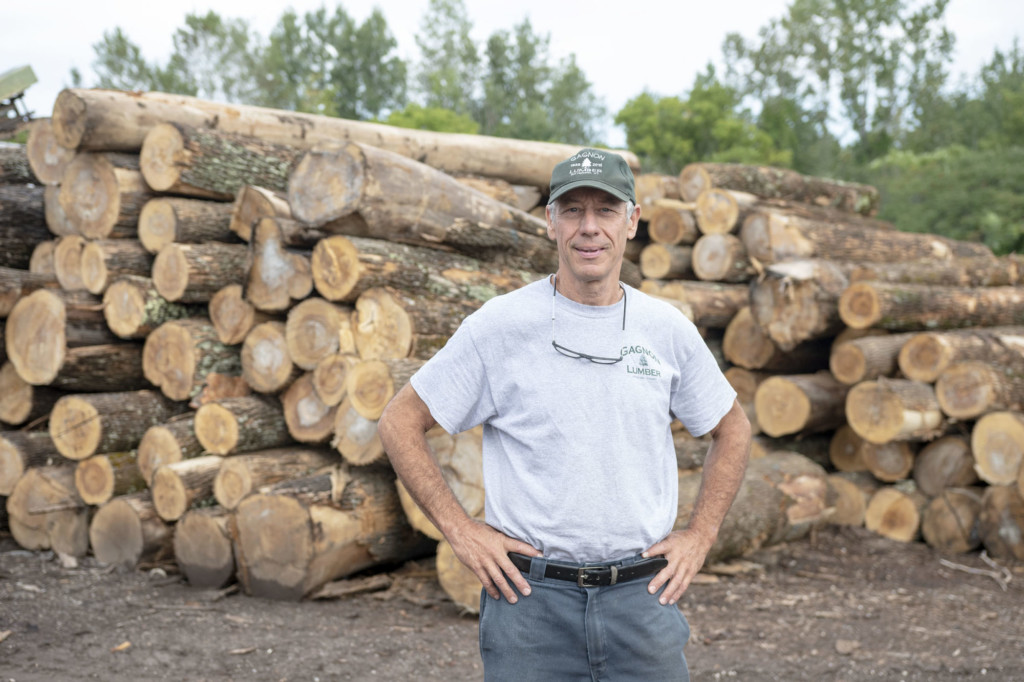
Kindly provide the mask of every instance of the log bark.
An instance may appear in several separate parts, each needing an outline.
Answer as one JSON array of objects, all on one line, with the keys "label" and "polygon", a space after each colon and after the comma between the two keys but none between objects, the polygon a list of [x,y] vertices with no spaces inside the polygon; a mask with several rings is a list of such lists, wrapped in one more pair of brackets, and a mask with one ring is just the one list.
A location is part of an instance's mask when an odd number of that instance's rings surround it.
[{"label": "log bark", "polygon": [[88,505],[99,506],[111,500],[114,496],[127,494],[145,489],[147,483],[142,477],[137,465],[135,451],[92,455],[78,462],[75,471],[75,485],[82,500]]},{"label": "log bark", "polygon": [[154,508],[162,520],[170,522],[177,521],[191,506],[212,496],[213,482],[223,461],[222,457],[215,455],[205,455],[161,466],[153,473],[150,487]]},{"label": "log bark", "polygon": [[232,205],[231,217],[229,226],[232,233],[247,243],[251,240],[253,225],[262,218],[269,218],[291,220],[292,215],[290,206],[283,192],[277,192],[264,188],[246,185],[240,189]]},{"label": "log bark", "polygon": [[160,466],[167,465],[200,456],[204,452],[203,447],[196,436],[194,430],[195,412],[189,411],[169,418],[166,422],[149,427],[142,436],[137,449],[137,463],[141,475],[148,485],[152,479],[153,474]]},{"label": "log bark", "polygon": [[879,193],[874,187],[825,178],[803,175],[791,170],[771,167],[736,164],[695,163],[687,165],[679,174],[679,185],[681,198],[694,201],[700,193],[708,188],[717,187],[747,192],[761,197],[784,199],[820,206],[830,206],[853,213],[872,215],[878,210]]},{"label": "log bark", "polygon": [[993,258],[991,250],[979,243],[959,241],[931,234],[902,232],[897,230],[867,229],[857,221],[845,223],[802,217],[780,211],[758,211],[747,217],[740,231],[740,235],[749,256],[765,264],[796,258],[823,258],[840,261],[888,262],[896,253],[904,260],[949,260],[957,258],[984,257]]},{"label": "log bark", "polygon": [[744,285],[706,282],[677,281],[660,282],[646,279],[640,289],[646,293],[676,300],[690,305],[693,312],[693,322],[699,327],[706,327],[718,329],[725,329],[740,310],[748,305],[748,287]]},{"label": "log bark", "polygon": [[145,135],[140,154],[140,167],[147,184],[156,191],[207,199],[233,200],[243,185],[253,185],[279,191],[286,191],[289,177],[303,151],[292,146],[272,143],[257,137],[174,123],[162,123],[155,126]]},{"label": "log bark", "polygon": [[52,466],[32,467],[18,480],[6,502],[9,528],[15,542],[24,549],[32,551],[48,549],[73,557],[84,557],[88,551],[89,511],[78,495],[74,483],[74,467],[67,464],[57,464]]},{"label": "log bark", "polygon": [[971,431],[971,449],[974,459],[974,468],[980,479],[993,486],[1009,486],[1017,483],[1024,458],[1024,415],[1012,412],[993,412],[982,417],[976,421]]},{"label": "log bark", "polygon": [[91,239],[106,239],[131,237],[137,235],[137,224],[143,205],[154,196],[138,168],[138,156],[128,154],[78,153],[68,166],[60,184],[60,201],[69,222],[78,234]]},{"label": "log bark", "polygon": [[236,510],[241,501],[262,488],[283,482],[313,475],[340,463],[337,454],[323,448],[303,446],[289,446],[245,453],[224,458],[213,484],[213,494],[219,505],[229,511]]},{"label": "log bark", "polygon": [[422,556],[433,548],[433,543],[410,527],[402,512],[393,483],[394,474],[386,467],[351,468],[343,465],[331,473],[285,483],[242,500],[235,513],[232,530],[240,583],[247,594],[275,599],[299,599],[328,582],[385,562],[395,562]]},{"label": "log bark", "polygon": [[10,496],[16,484],[30,468],[52,465],[62,461],[47,431],[0,431],[0,495]]},{"label": "log bark", "polygon": [[694,275],[692,258],[693,248],[689,246],[654,243],[650,243],[641,250],[640,261],[640,271],[644,278],[651,279],[665,279],[669,280],[682,279],[692,279]]},{"label": "log bark", "polygon": [[901,348],[898,358],[899,369],[908,378],[919,381],[935,382],[943,372],[953,364],[966,361],[979,360],[998,367],[1017,363],[1024,354],[1024,327],[989,327],[940,332],[923,332],[913,334]]},{"label": "log bark", "polygon": [[196,411],[194,426],[196,436],[206,451],[215,455],[224,455],[283,446],[291,442],[280,403],[274,398],[263,396],[249,396],[237,398],[228,398],[204,404]]},{"label": "log bark", "polygon": [[[0,146],[0,184],[8,185],[36,183],[37,181],[30,166],[26,145],[6,143]],[[31,127],[28,134],[31,136]]]},{"label": "log bark", "polygon": [[156,197],[146,202],[140,213],[137,229],[138,239],[148,252],[156,254],[164,247],[171,243],[233,242],[238,240],[230,228],[233,207],[231,203],[176,197]]},{"label": "log bark", "polygon": [[101,299],[84,292],[69,292],[58,289],[40,289],[19,300],[6,320],[5,337],[7,357],[25,381],[34,385],[47,385],[54,381],[64,365],[69,348],[116,343],[120,340],[109,330],[104,319]]},{"label": "log bark", "polygon": [[[449,173],[464,173],[503,178],[511,183],[547,188],[554,165],[579,151],[578,146],[464,134],[444,133],[397,128],[380,124],[256,107],[222,104],[184,96],[156,92],[134,93],[109,90],[68,89],[58,94],[52,117],[54,132],[59,144],[68,148],[139,150],[149,129],[161,122],[172,122],[256,136],[269,142],[311,149],[320,145],[351,141],[374,145],[422,162]],[[633,153],[618,151],[634,171],[639,172],[639,162]]]},{"label": "log bark", "polygon": [[179,401],[196,400],[216,375],[235,377],[241,375],[241,361],[238,347],[224,345],[216,338],[216,333],[207,318],[189,318],[165,322],[145,339],[143,351],[143,368],[146,378],[170,399]]},{"label": "log bark", "polygon": [[87,243],[85,238],[77,234],[72,234],[58,238],[53,251],[53,268],[58,281],[63,289],[67,291],[79,291],[85,289],[81,268],[81,255]]},{"label": "log bark", "polygon": [[414,357],[427,359],[440,349],[465,318],[483,303],[478,301],[440,298],[424,293],[415,294],[391,288],[376,288],[365,291],[356,302],[352,322],[356,350],[363,360]]},{"label": "log bark", "polygon": [[81,254],[81,277],[84,288],[91,293],[101,296],[115,280],[124,276],[133,276],[144,277],[149,275],[152,269],[153,257],[137,240],[119,239],[121,240],[94,240],[84,245]]},{"label": "log bark", "polygon": [[374,239],[336,235],[322,239],[313,248],[311,259],[313,281],[317,292],[327,300],[339,302],[353,302],[367,290],[384,286],[414,292],[426,290],[437,296],[483,300],[514,290],[536,279],[541,275],[495,266],[489,263],[461,255]]},{"label": "log bark", "polygon": [[127,451],[137,447],[142,436],[149,427],[163,422],[187,409],[184,405],[165,398],[152,390],[67,395],[56,403],[50,417],[49,431],[57,451],[69,459],[81,460],[94,454]]},{"label": "log bark", "polygon": [[837,310],[838,300],[850,282],[839,268],[825,261],[798,261],[773,265],[765,270],[762,276],[751,286],[750,295],[751,312],[756,322],[782,350],[788,351],[805,341],[834,336],[844,327]]},{"label": "log bark", "polygon": [[[35,119],[30,127],[25,149],[26,159],[32,175],[39,183],[48,186],[56,186],[60,183],[67,165],[72,161],[75,155],[75,150],[63,147],[58,143],[54,134],[52,122],[49,118]],[[0,175],[1,181],[4,175]]]},{"label": "log bark", "polygon": [[977,549],[981,544],[978,527],[982,506],[982,490],[959,487],[952,487],[944,490],[927,505],[922,513],[921,532],[926,543],[944,553],[965,553]]},{"label": "log bark", "polygon": [[1018,356],[1012,364],[997,366],[976,360],[957,363],[945,369],[934,384],[937,400],[944,413],[952,418],[965,420],[979,417],[985,413],[999,411],[1024,411],[1024,356]]},{"label": "log bark", "polygon": [[95,514],[89,527],[89,541],[96,559],[102,564],[132,569],[144,561],[158,561],[171,558],[174,526],[163,521],[156,513],[149,490],[117,497],[99,508]]},{"label": "log bark", "polygon": [[351,369],[360,362],[358,356],[353,353],[336,353],[324,357],[317,364],[313,370],[313,387],[320,400],[325,404],[331,406],[339,405],[347,395],[347,378]]},{"label": "log bark", "polygon": [[289,310],[285,327],[286,344],[290,358],[297,367],[309,371],[314,370],[320,360],[332,354],[341,353],[352,354],[356,352],[355,340],[352,328],[352,307],[339,305],[318,297],[311,297],[300,302]]},{"label": "log bark", "polygon": [[865,527],[870,530],[884,537],[901,542],[911,542],[918,538],[920,532],[921,514],[928,501],[926,497],[911,487],[905,490],[895,486],[883,486],[870,498],[865,516]]},{"label": "log bark", "polygon": [[377,148],[350,143],[342,149],[308,152],[293,172],[289,185],[288,200],[294,216],[302,222],[326,226],[328,232],[366,236],[427,246],[443,245],[479,258],[538,272],[550,272],[557,269],[557,252],[554,243],[547,237],[545,223],[530,215],[489,198],[425,164]]},{"label": "log bark", "polygon": [[289,432],[295,440],[304,443],[324,443],[329,439],[333,431],[335,416],[338,407],[325,404],[315,392],[311,373],[307,372],[298,377],[284,392],[281,397],[285,418]]},{"label": "log bark", "polygon": [[233,582],[236,569],[229,528],[229,511],[219,506],[194,508],[186,511],[174,526],[173,550],[176,564],[190,586],[201,589],[219,589]]},{"label": "log bark", "polygon": [[[666,198],[654,200],[650,205],[643,205],[641,218],[647,222],[648,236],[651,242],[665,244],[694,244],[701,235],[694,215],[695,205],[691,202],[684,202]],[[638,193],[638,202],[642,201]]]},{"label": "log bark", "polygon": [[737,283],[750,281],[758,273],[747,256],[743,243],[733,234],[706,234],[695,242],[691,256],[693,273],[699,279],[707,281],[716,281]]},{"label": "log bark", "polygon": [[894,331],[918,331],[972,327],[991,327],[1003,325],[1018,325],[1024,323],[1024,291],[1019,287],[994,287],[972,288],[866,282],[856,282],[844,291],[839,302],[839,315],[849,327],[864,328],[875,326]]},{"label": "log bark", "polygon": [[771,377],[760,383],[755,393],[754,404],[758,422],[762,431],[771,437],[834,429],[843,423],[845,400],[849,388],[836,380],[828,371],[821,371],[816,373],[784,376],[780,375]]},{"label": "log bark", "polygon": [[978,482],[978,476],[974,469],[974,460],[969,439],[959,435],[948,435],[927,444],[916,455],[913,468],[913,478],[919,490],[930,497],[936,497],[949,488],[963,488],[972,486]]},{"label": "log bark", "polygon": [[54,404],[62,395],[61,391],[44,387],[33,386],[21,378],[13,364],[5,361],[0,366],[0,422],[12,426],[33,422],[48,415]]},{"label": "log bark", "polygon": [[40,186],[27,184],[11,185],[0,185],[0,242],[5,246],[0,252],[0,266],[19,269],[29,269],[29,264],[36,245],[51,238],[52,234],[47,226],[44,210],[44,189]]},{"label": "log bark", "polygon": [[274,312],[286,311],[296,301],[305,298],[312,292],[313,282],[308,252],[302,252],[286,249],[278,219],[262,218],[253,227],[250,244],[250,265],[245,288],[245,297],[259,310]]},{"label": "log bark", "polygon": [[982,255],[956,258],[947,260],[933,258],[896,262],[836,262],[852,281],[873,281],[927,285],[973,287],[1006,286],[1017,284],[1021,281],[1021,269],[1018,260],[1012,257],[994,257]]},{"label": "log bark", "polygon": [[814,340],[803,343],[786,352],[767,336],[753,317],[749,306],[744,306],[735,314],[726,327],[723,339],[723,350],[726,360],[743,368],[782,373],[792,373],[826,368],[828,362],[829,345],[823,340]]},{"label": "log bark", "polygon": [[199,315],[201,310],[198,306],[180,303],[173,303],[162,297],[149,277],[123,276],[109,286],[103,295],[103,312],[107,325],[114,334],[123,339],[144,339],[161,325],[168,321],[183,319]]},{"label": "log bark", "polygon": [[1024,500],[1015,487],[1010,485],[993,485],[986,488],[982,497],[982,509],[979,517],[978,530],[985,550],[994,558],[1000,560],[1024,560]]},{"label": "log bark", "polygon": [[334,435],[331,444],[342,456],[346,462],[355,465],[361,465],[384,461],[386,454],[377,430],[377,421],[365,418],[355,409],[350,398],[346,396],[338,405],[335,412]]},{"label": "log bark", "polygon": [[867,336],[833,345],[830,353],[829,367],[836,379],[851,386],[861,382],[876,379],[880,377],[894,377],[898,370],[898,357],[904,345],[914,337],[912,333]]},{"label": "log bark", "polygon": [[880,379],[873,381],[863,382],[851,388],[848,394],[845,408],[848,423],[861,437],[870,442],[880,444],[896,440],[920,441],[933,439],[944,434],[948,427],[931,385],[902,379]]},{"label": "log bark", "polygon": [[0,318],[8,317],[18,300],[39,289],[53,289],[60,286],[55,275],[34,273],[26,269],[18,269],[0,266]]},{"label": "log bark", "polygon": [[102,392],[139,390],[150,386],[143,373],[142,358],[143,347],[140,343],[120,343],[68,348],[58,373],[48,385],[69,392]]},{"label": "log bark", "polygon": [[[761,548],[795,540],[804,536],[827,519],[829,506],[828,489],[825,470],[802,455],[784,452],[776,452],[750,460],[737,496],[725,517],[705,563],[714,563],[746,555]],[[679,513],[675,528],[685,528],[691,516],[702,478],[701,472],[679,471]]]},{"label": "log bark", "polygon": [[185,244],[173,243],[166,246],[156,255],[152,265],[152,280],[158,292],[168,301],[188,303],[207,303],[223,286],[244,281],[249,271],[251,254],[245,245],[214,242],[206,242],[199,244]]},{"label": "log bark", "polygon": [[292,362],[287,345],[285,323],[277,321],[269,321],[257,325],[248,333],[242,345],[241,354],[242,375],[247,384],[255,391],[262,393],[276,393],[283,390],[292,383],[302,372]]},{"label": "log bark", "polygon": [[259,311],[244,298],[244,291],[241,284],[228,284],[216,292],[210,300],[208,306],[208,314],[221,342],[228,345],[241,344],[255,326],[275,319],[269,314]]}]

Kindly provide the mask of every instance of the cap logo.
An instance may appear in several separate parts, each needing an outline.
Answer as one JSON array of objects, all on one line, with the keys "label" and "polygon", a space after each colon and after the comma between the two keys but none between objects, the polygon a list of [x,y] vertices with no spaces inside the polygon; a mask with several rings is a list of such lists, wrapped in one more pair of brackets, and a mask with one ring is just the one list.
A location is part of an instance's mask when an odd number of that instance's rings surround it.
[{"label": "cap logo", "polygon": [[[582,175],[600,175],[603,171],[603,162],[606,157],[604,155],[589,151],[584,151],[573,157],[569,164],[570,168],[569,173],[570,177]],[[582,161],[577,160],[582,157]]]}]

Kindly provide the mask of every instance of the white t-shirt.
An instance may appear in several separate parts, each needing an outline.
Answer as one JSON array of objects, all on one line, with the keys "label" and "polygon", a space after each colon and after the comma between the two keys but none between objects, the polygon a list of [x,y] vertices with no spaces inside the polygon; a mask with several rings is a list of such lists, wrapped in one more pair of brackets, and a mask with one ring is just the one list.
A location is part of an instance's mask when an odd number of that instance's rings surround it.
[{"label": "white t-shirt", "polygon": [[[483,423],[483,462],[486,523],[537,548],[550,559],[589,562],[616,560],[637,554],[670,533],[677,515],[678,473],[670,425],[676,416],[695,437],[710,431],[730,409],[736,395],[692,323],[672,307],[624,284],[625,297],[612,306],[586,306],[555,293],[549,277],[489,301],[467,318],[445,346],[411,378],[412,385],[443,429],[454,434]],[[604,365],[564,356],[551,346],[553,337],[562,346],[594,356],[624,357],[618,364]]]}]

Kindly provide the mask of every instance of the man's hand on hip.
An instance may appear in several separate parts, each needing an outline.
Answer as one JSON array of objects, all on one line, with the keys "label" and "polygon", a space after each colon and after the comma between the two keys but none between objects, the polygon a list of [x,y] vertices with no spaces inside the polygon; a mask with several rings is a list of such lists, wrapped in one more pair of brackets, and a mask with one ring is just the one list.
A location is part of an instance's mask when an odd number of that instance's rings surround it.
[{"label": "man's hand on hip", "polygon": [[663,555],[668,561],[668,565],[656,574],[649,584],[648,590],[653,595],[664,585],[666,589],[659,599],[661,604],[675,604],[686,590],[693,578],[699,571],[710,548],[705,538],[692,529],[674,531],[661,541],[655,544],[643,553],[644,557]]},{"label": "man's hand on hip", "polygon": [[529,584],[508,557],[508,552],[516,552],[530,556],[540,556],[541,552],[526,543],[503,534],[485,523],[475,520],[470,520],[458,528],[457,532],[450,533],[447,538],[458,559],[477,575],[488,595],[497,600],[502,594],[509,603],[517,603],[518,597],[506,577],[511,580],[517,591],[526,597],[531,592]]}]

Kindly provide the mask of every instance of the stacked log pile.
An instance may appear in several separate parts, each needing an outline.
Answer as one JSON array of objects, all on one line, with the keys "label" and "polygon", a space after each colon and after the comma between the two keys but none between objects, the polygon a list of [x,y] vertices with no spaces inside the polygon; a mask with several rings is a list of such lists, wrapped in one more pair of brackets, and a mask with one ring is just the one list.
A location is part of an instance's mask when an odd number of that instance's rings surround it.
[{"label": "stacked log pile", "polygon": [[[173,561],[192,585],[217,588],[237,579],[247,594],[294,599],[313,594],[327,582],[436,552],[439,581],[457,603],[474,611],[478,588],[393,476],[375,429],[385,403],[483,301],[554,272],[558,258],[540,217],[551,167],[577,149],[563,145],[413,131],[153,93],[69,90],[58,96],[52,119],[36,122],[23,152],[32,172],[0,175],[0,315],[4,340],[0,378],[0,485],[13,538],[24,547],[130,566]],[[925,518],[899,526],[906,538],[935,536],[952,549],[952,529],[973,509],[969,548],[1019,554],[1000,525],[1021,520],[1018,477],[1024,415],[1015,375],[998,367],[1015,367],[1017,260],[996,258],[982,248],[925,235],[905,235],[870,217],[878,198],[871,188],[810,179],[774,168],[689,167],[678,177],[637,174],[645,230],[623,270],[623,280],[675,303],[704,333],[760,431],[756,457],[711,558],[720,561],[801,536],[826,519],[865,524],[891,536],[897,517]],[[436,429],[429,436],[447,477],[470,515],[483,515],[480,430],[450,436]],[[707,444],[679,429],[675,435],[680,471],[680,525],[688,518]],[[901,358],[918,330],[932,330],[914,357],[945,357],[930,379],[912,379]],[[868,322],[848,323],[845,308],[861,315],[874,304],[880,312]],[[936,335],[946,319],[960,331]]]}]

